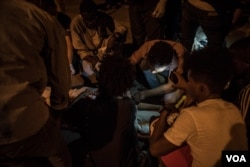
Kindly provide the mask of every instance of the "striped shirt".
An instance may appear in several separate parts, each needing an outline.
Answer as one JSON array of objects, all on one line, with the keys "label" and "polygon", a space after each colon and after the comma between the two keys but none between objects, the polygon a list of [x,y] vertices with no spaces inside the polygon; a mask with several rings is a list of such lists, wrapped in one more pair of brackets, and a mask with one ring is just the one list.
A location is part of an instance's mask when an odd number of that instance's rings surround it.
[{"label": "striped shirt", "polygon": [[250,84],[248,84],[248,85],[244,87],[241,91],[239,95],[239,107],[241,111],[243,118],[244,120],[246,116],[250,109]]}]

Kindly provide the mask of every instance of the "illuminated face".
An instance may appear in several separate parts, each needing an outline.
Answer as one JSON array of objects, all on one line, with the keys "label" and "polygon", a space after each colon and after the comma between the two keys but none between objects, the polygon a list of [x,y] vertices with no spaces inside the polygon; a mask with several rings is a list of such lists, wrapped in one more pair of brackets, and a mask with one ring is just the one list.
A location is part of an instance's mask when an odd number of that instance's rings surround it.
[{"label": "illuminated face", "polygon": [[152,68],[152,73],[157,73],[162,72],[167,69],[167,65],[154,65],[153,70]]}]

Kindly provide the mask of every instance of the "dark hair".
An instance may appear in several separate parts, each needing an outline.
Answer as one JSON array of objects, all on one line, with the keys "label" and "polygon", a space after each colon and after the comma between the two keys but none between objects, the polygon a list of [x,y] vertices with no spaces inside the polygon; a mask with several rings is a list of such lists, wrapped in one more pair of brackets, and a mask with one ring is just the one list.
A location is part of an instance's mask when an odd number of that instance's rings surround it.
[{"label": "dark hair", "polygon": [[106,56],[101,62],[100,70],[98,78],[100,96],[112,97],[119,96],[126,92],[128,88],[132,87],[134,79],[135,79],[135,69],[133,65],[130,62],[128,58],[119,55],[116,55],[112,56]]},{"label": "dark hair", "polygon": [[93,13],[97,12],[97,6],[93,0],[82,0],[80,4],[80,13],[86,12],[89,13]]},{"label": "dark hair", "polygon": [[191,77],[196,81],[202,82],[202,83],[206,84],[211,92],[212,93],[221,93],[223,90],[227,82],[231,79],[232,75],[232,62],[228,52],[228,49],[224,48],[213,48],[207,47],[193,52],[192,52],[190,57],[188,61],[188,68],[191,73]]},{"label": "dark hair", "polygon": [[238,40],[231,45],[229,49],[230,53],[233,57],[245,62],[249,64],[250,64],[250,36],[248,37],[246,37]]},{"label": "dark hair", "polygon": [[70,28],[71,18],[66,14],[61,12],[57,12],[56,19],[57,17],[57,19],[64,29],[69,29]]},{"label": "dark hair", "polygon": [[158,41],[160,42],[156,42],[150,49],[148,53],[148,60],[151,65],[157,65],[155,64],[162,65],[166,65],[170,63],[174,55],[175,56],[176,56],[176,52],[175,51],[170,44],[167,43],[162,41]]}]

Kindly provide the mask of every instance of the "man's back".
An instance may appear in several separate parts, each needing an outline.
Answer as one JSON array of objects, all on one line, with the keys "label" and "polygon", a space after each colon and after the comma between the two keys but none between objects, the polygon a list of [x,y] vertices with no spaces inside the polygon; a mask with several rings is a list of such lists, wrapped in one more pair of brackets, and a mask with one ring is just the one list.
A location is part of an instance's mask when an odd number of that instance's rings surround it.
[{"label": "man's back", "polygon": [[15,0],[2,0],[0,3],[0,22],[1,20],[0,33],[1,38],[0,61],[1,65],[0,80],[1,87],[0,96],[0,123],[0,145],[18,141],[33,135],[44,126],[48,119],[49,115],[48,108],[41,96],[42,93],[47,84],[52,87],[52,93],[51,104],[52,108],[60,110],[66,106],[69,87],[69,68],[61,68],[67,65],[66,48],[64,37],[64,31],[60,27],[57,22],[45,12],[30,4],[23,1]]}]

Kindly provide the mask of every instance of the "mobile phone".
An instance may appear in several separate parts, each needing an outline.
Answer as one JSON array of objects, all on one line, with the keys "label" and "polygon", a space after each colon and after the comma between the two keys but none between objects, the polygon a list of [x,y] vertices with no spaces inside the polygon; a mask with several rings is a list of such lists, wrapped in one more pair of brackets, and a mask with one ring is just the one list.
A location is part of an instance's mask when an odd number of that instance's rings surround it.
[{"label": "mobile phone", "polygon": [[170,80],[175,84],[179,83],[178,82],[178,78],[176,74],[172,71],[171,72],[169,76]]}]

